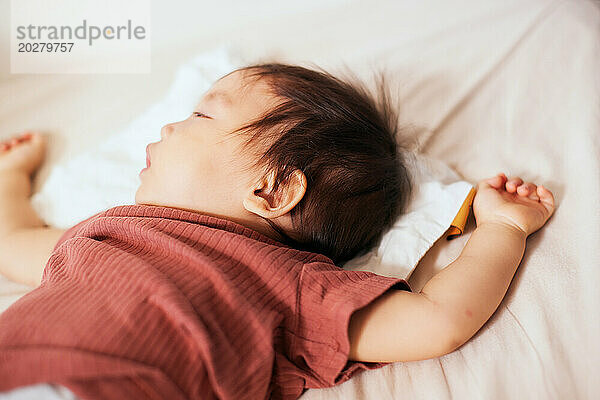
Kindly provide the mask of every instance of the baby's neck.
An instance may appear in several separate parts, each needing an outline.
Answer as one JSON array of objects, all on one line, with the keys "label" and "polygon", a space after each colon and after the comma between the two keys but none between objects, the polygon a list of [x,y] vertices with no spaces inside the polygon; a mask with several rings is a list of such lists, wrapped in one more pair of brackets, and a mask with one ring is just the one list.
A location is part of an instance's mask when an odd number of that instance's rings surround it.
[{"label": "baby's neck", "polygon": [[[238,224],[246,227],[260,233],[265,236],[282,243],[286,242],[286,238],[276,230],[267,222],[262,218],[254,214],[252,214],[246,217],[234,216],[226,216],[207,213],[202,212],[205,214],[212,215],[219,218],[229,220]],[[286,223],[279,220],[275,222],[288,236],[293,237],[288,233],[292,223]]]},{"label": "baby's neck", "polygon": [[286,238],[282,235],[267,222],[262,219],[256,218],[258,219],[246,219],[239,223],[268,237],[279,242],[285,242]]}]

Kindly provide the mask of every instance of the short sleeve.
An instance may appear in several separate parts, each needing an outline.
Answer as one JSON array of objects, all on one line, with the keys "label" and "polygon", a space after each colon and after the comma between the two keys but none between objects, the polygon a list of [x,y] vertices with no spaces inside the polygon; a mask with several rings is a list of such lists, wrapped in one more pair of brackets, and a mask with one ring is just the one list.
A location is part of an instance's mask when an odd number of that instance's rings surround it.
[{"label": "short sleeve", "polygon": [[368,271],[346,271],[333,264],[322,262],[314,262],[303,265],[298,289],[297,312],[295,339],[292,345],[292,358],[296,365],[308,373],[305,382],[306,388],[330,387],[341,383],[349,379],[359,370],[379,368],[389,363],[379,362],[361,362],[348,360],[350,345],[348,335],[348,325],[353,312],[366,306],[390,289],[413,291],[405,279],[378,275]]},{"label": "short sleeve", "polygon": [[67,240],[75,236],[81,227],[94,218],[105,211],[101,211],[79,222],[65,231],[58,240],[54,247],[52,251],[53,252],[63,243]]}]

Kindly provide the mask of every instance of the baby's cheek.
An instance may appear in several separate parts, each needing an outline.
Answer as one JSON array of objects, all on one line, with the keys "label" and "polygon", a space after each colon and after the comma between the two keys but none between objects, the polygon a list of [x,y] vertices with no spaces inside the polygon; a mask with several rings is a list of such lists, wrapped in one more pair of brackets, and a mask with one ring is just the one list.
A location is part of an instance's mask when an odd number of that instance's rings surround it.
[{"label": "baby's cheek", "polygon": [[235,161],[229,153],[214,151],[208,156],[203,164],[203,171],[204,175],[211,178],[211,180],[216,181],[220,183],[224,183],[233,179],[237,176],[236,172]]},{"label": "baby's cheek", "polygon": [[194,166],[194,170],[198,181],[202,182],[202,184],[213,184],[220,179],[218,166],[217,162],[218,158],[211,154],[212,155],[207,155],[202,159],[198,159]]}]

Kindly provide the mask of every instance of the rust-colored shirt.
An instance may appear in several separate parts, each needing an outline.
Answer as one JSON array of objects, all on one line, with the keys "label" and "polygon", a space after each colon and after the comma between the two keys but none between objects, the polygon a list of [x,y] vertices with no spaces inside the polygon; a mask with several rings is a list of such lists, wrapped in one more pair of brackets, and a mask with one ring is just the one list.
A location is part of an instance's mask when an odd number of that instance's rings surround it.
[{"label": "rust-colored shirt", "polygon": [[360,370],[378,368],[386,364],[348,361],[349,344],[347,329],[351,314],[374,300],[389,289],[412,290],[405,280],[362,271],[344,271],[323,255],[297,250],[232,221],[176,208],[142,205],[122,205],[99,213],[70,228],[59,240],[44,270],[41,285],[19,299],[0,315],[0,391],[43,382],[55,383],[65,386],[84,399],[296,399],[308,388],[328,387],[344,382]]}]

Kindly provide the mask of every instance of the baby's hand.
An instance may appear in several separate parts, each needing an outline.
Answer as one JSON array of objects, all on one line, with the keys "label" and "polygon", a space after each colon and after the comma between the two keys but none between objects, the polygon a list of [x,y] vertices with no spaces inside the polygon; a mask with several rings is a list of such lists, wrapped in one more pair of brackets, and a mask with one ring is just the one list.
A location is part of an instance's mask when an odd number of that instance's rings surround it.
[{"label": "baby's hand", "polygon": [[540,229],[554,212],[554,198],[552,193],[542,185],[538,186],[530,182],[524,182],[518,177],[509,179],[501,172],[495,177],[483,180],[478,183],[476,194],[473,203],[473,210],[476,220],[477,226],[486,223],[493,222],[505,224],[523,231],[527,236]]},{"label": "baby's hand", "polygon": [[45,155],[45,137],[39,132],[29,131],[4,139],[0,139],[0,175],[11,173],[25,174],[31,176],[41,165]]}]

